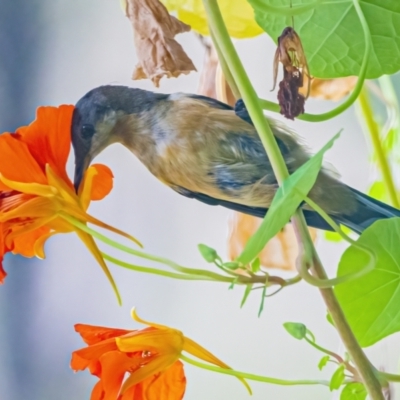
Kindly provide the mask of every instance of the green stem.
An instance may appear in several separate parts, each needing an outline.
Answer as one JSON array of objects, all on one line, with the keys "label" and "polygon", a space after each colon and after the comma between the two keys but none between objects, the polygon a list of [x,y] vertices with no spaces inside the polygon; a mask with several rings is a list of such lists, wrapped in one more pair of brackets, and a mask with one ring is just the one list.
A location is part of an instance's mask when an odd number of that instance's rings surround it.
[{"label": "green stem", "polygon": [[234,80],[231,72],[229,66],[226,61],[222,51],[221,50],[218,43],[215,39],[214,35],[211,29],[210,30],[210,35],[218,56],[218,59],[222,69],[225,78],[232,92],[236,99],[240,99],[240,93],[238,88],[237,88],[235,80]]},{"label": "green stem", "polygon": [[344,360],[337,354],[322,347],[318,345],[317,344],[306,337],[305,336],[305,340],[312,346],[318,350],[332,357],[338,361],[339,363],[343,363]]},{"label": "green stem", "polygon": [[197,367],[201,368],[215,372],[234,376],[240,378],[262,382],[266,383],[286,386],[305,385],[322,385],[329,386],[329,382],[321,380],[289,380],[279,379],[257,375],[214,366],[197,361],[190,358],[181,354],[180,358],[184,361]]},{"label": "green stem", "polygon": [[353,376],[354,379],[354,377],[359,379],[359,375],[357,370],[347,361],[337,354],[331,351],[320,346],[313,341],[305,337],[305,340],[312,346],[318,350],[330,356],[335,359],[338,364],[343,364],[346,368]]},{"label": "green stem", "polygon": [[371,105],[367,89],[364,87],[361,93],[358,101],[360,110],[362,114],[363,120],[365,123],[366,130],[370,137],[377,158],[377,162],[386,188],[393,206],[400,209],[400,203],[396,191],[388,160],[387,159],[382,144],[380,134],[380,129],[374,118],[374,112]]},{"label": "green stem", "polygon": [[[148,260],[157,262],[168,266],[177,271],[181,273],[193,275],[211,279],[225,281],[226,277],[222,275],[209,271],[198,269],[194,269],[183,267],[170,260],[148,254],[131,248],[121,244],[103,235],[76,219],[66,214],[60,214],[62,217],[73,225],[91,235],[95,238],[117,249],[122,251]],[[232,278],[228,278],[230,283],[231,279]]]},{"label": "green stem", "polygon": [[[279,185],[289,174],[272,132],[266,120],[260,107],[257,95],[249,80],[240,60],[231,41],[216,0],[203,0],[209,24],[224,55],[254,124],[266,150],[269,159]],[[352,358],[365,384],[370,395],[373,400],[384,400],[379,382],[369,361],[363,352],[350,328],[332,289],[321,289],[321,293],[343,342]],[[308,263],[317,277],[321,279],[327,279],[326,273],[312,243],[303,213],[299,209],[292,219],[294,228],[299,245],[299,249],[303,252],[304,262]],[[353,0],[358,13],[362,12],[357,1]]]},{"label": "green stem", "polygon": [[380,377],[387,381],[392,382],[400,382],[400,375],[388,373],[380,371],[377,371],[379,377]]},{"label": "green stem", "polygon": [[[333,118],[342,113],[352,105],[361,93],[366,75],[370,55],[372,47],[370,32],[368,25],[358,0],[352,0],[360,21],[364,35],[365,47],[364,54],[357,82],[352,92],[344,102],[332,110],[321,114],[311,114],[305,113],[297,117],[298,119],[310,122],[322,122]],[[269,110],[275,112],[280,112],[280,108],[278,104],[272,102],[267,100],[260,99],[260,103],[263,109]]]},{"label": "green stem", "polygon": [[[103,253],[104,257],[114,263],[128,269],[155,274],[167,276],[172,278],[190,280],[218,281],[219,282],[232,283],[232,279],[238,279],[235,283],[243,285],[259,283],[265,284],[265,277],[252,274],[250,277],[236,275],[233,277],[229,277],[201,269],[197,269],[184,267],[168,259],[151,255],[128,247],[111,239],[89,227],[85,224],[71,216],[60,212],[60,216],[78,228],[110,246],[127,253],[152,261],[166,265],[180,273],[175,274],[156,269],[138,266],[124,262]],[[270,276],[268,283],[272,285],[287,286],[297,283],[300,279],[296,277],[286,280],[280,277]]]},{"label": "green stem", "polygon": [[[140,266],[122,261],[111,256],[103,252],[102,251],[102,255],[104,259],[109,261],[117,265],[130,270],[158,275],[176,279],[185,280],[195,280],[212,281],[216,282],[217,280],[203,276],[189,275],[160,270],[155,268]],[[230,283],[232,280],[232,278],[227,277],[222,281]]]},{"label": "green stem", "polygon": [[223,20],[216,0],[203,0],[204,5],[208,17],[208,21],[218,47],[223,54],[223,58],[229,66],[229,69],[244,101],[256,129],[264,146],[268,151],[268,156],[278,182],[282,183],[289,175],[287,168],[280,153],[278,145],[274,137],[271,129],[258,103],[258,97],[248,77],[232,43]]}]

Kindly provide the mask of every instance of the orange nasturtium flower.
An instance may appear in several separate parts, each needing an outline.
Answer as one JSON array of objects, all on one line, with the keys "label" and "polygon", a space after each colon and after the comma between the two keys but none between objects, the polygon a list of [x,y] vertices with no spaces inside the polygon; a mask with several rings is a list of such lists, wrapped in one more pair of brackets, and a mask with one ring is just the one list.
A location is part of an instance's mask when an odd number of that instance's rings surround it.
[{"label": "orange nasturtium flower", "polygon": [[71,145],[70,130],[74,105],[63,105],[59,107],[38,107],[36,120],[28,126],[21,127],[14,133],[4,133],[0,135],[0,283],[3,283],[6,274],[2,266],[3,255],[10,252],[28,257],[36,256],[44,259],[44,242],[54,234],[75,231],[97,260],[116,290],[113,280],[103,259],[92,237],[66,220],[65,217],[71,217],[83,224],[88,222],[127,236],[116,229],[105,224],[86,213],[91,200],[101,200],[112,190],[112,171],[107,167],[100,164],[91,166],[87,172],[78,194],[76,194],[73,185],[66,172],[66,164]]},{"label": "orange nasturtium flower", "polygon": [[[194,341],[184,336],[181,331],[165,326],[141,320],[133,309],[132,316],[137,321],[150,326],[140,330],[126,330],[79,324],[75,325],[75,329],[82,337],[88,346],[72,353],[71,368],[76,371],[88,368],[93,375],[97,376],[100,380],[93,388],[91,400],[182,400],[185,391],[186,381],[182,364],[179,360],[182,352],[184,351],[200,359],[225,369],[231,368]],[[251,390],[245,381],[241,379],[249,391]]]}]

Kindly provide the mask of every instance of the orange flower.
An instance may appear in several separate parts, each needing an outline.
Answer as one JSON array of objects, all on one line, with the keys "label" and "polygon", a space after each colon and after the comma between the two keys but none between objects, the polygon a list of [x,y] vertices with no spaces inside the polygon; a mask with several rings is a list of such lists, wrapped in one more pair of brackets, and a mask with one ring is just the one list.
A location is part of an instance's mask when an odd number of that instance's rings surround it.
[{"label": "orange flower", "polygon": [[[88,368],[93,375],[97,376],[101,380],[94,386],[90,400],[182,400],[185,391],[186,381],[182,364],[179,360],[182,352],[184,351],[202,360],[226,369],[231,368],[194,341],[186,337],[179,330],[141,320],[133,310],[133,319],[151,326],[141,330],[124,330],[79,324],[75,325],[75,329],[82,337],[89,347],[78,350],[73,353],[71,363],[71,368],[76,371]],[[130,374],[125,380],[125,374]],[[242,380],[248,389],[247,383]]]},{"label": "orange flower", "polygon": [[6,274],[1,265],[4,254],[10,252],[28,257],[36,256],[44,259],[44,243],[51,235],[75,231],[97,260],[116,290],[115,285],[106,265],[92,237],[71,223],[71,217],[81,223],[89,222],[123,235],[127,235],[105,224],[86,213],[91,200],[101,200],[112,190],[112,171],[104,165],[92,165],[86,173],[78,194],[76,194],[73,185],[66,172],[66,164],[70,149],[70,129],[74,107],[70,104],[57,107],[39,107],[36,120],[28,126],[19,128],[15,133],[5,133],[0,136],[0,283],[3,283]]}]

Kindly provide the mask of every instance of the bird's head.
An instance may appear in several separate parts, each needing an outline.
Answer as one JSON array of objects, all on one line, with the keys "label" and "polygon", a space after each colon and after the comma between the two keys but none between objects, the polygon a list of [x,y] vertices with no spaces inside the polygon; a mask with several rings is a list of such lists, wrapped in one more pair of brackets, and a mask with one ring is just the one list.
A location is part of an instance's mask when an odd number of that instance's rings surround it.
[{"label": "bird's head", "polygon": [[137,116],[153,107],[157,98],[154,93],[123,86],[103,86],[92,90],[89,92],[77,102],[73,115],[71,131],[73,148],[75,155],[75,170],[74,183],[75,189],[77,192],[85,172],[94,158],[108,146],[116,142],[122,142],[123,129],[119,129],[120,123],[126,115],[133,116]]}]

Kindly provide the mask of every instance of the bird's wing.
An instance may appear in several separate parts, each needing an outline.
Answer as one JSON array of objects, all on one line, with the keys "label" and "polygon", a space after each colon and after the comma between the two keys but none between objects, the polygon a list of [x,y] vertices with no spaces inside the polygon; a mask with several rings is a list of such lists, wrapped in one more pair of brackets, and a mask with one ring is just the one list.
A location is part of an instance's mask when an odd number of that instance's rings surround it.
[{"label": "bird's wing", "polygon": [[232,109],[234,108],[227,104],[214,99],[209,97],[195,94],[188,94],[187,97],[199,100],[203,102],[208,104],[210,107],[225,110],[234,110]]}]

